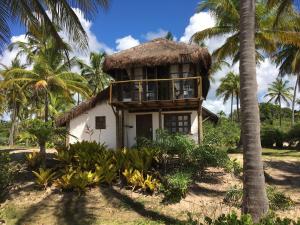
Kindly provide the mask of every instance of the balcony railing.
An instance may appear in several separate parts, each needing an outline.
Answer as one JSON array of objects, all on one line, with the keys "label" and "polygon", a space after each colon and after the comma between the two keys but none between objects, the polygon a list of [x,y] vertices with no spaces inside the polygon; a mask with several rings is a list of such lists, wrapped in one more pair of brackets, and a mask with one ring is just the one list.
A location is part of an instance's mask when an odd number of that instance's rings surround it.
[{"label": "balcony railing", "polygon": [[137,80],[113,81],[110,86],[110,104],[118,102],[135,102],[140,103],[152,101],[174,101],[182,99],[198,99],[202,97],[202,81],[201,77],[188,77],[184,78],[157,79]]}]

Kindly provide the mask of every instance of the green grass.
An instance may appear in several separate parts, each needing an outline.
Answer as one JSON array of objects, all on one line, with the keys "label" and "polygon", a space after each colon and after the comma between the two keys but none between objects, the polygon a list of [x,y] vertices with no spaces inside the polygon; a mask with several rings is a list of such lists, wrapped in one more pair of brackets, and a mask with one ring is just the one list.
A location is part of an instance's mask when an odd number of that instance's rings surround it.
[{"label": "green grass", "polygon": [[263,148],[262,154],[263,156],[272,157],[292,157],[299,158],[300,160],[300,151],[295,150],[283,149],[275,149]]}]

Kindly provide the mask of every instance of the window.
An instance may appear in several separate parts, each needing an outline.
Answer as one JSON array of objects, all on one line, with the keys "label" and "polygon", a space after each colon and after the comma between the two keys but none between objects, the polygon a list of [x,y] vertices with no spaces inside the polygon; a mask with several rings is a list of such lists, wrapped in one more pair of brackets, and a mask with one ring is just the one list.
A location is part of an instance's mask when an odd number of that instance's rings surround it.
[{"label": "window", "polygon": [[96,116],[95,119],[95,129],[106,129],[106,117],[104,116]]},{"label": "window", "polygon": [[191,129],[191,121],[190,114],[165,114],[164,117],[164,128],[170,132],[171,133],[180,133],[189,134]]}]

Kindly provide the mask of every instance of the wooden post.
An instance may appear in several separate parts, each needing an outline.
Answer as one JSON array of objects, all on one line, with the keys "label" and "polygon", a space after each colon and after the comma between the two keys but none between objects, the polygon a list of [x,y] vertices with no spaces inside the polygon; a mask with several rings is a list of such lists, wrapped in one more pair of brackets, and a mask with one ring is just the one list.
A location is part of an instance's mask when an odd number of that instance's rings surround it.
[{"label": "wooden post", "polygon": [[142,86],[141,81],[138,82],[139,88],[139,102],[141,105],[142,101]]},{"label": "wooden post", "polygon": [[198,144],[201,144],[203,141],[203,126],[202,122],[203,124],[202,117],[202,101],[204,100],[200,100],[199,103],[197,115],[198,119]]},{"label": "wooden post", "polygon": [[124,109],[122,109],[121,112],[121,139],[120,143],[122,148],[125,147],[124,140],[124,138],[125,134],[124,136],[125,130],[125,122]]},{"label": "wooden post", "polygon": [[110,87],[110,91],[109,89],[110,93],[109,100],[109,104],[113,103],[112,102],[112,92],[113,94],[112,89],[113,88],[112,85],[113,85],[111,82]]},{"label": "wooden post", "polygon": [[159,128],[161,131],[162,127],[162,110],[160,107],[159,112]]},{"label": "wooden post", "polygon": [[175,98],[175,88],[174,79],[172,79],[172,99],[174,102]]},{"label": "wooden post", "polygon": [[199,76],[198,80],[197,84],[198,82],[198,98],[201,99],[202,97],[202,78],[203,77]]}]

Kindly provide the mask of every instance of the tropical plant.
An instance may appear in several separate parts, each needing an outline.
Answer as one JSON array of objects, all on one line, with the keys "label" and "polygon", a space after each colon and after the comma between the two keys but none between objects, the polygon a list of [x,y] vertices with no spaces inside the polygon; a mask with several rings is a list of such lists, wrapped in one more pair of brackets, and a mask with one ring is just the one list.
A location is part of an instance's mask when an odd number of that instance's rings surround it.
[{"label": "tropical plant", "polygon": [[[216,18],[216,25],[213,27],[205,29],[196,33],[192,36],[192,40],[198,43],[208,38],[217,37],[222,37],[226,36],[227,38],[224,44],[215,50],[212,55],[216,61],[226,60],[227,57],[232,58],[234,63],[238,62],[240,58],[240,53],[239,48],[240,44],[239,40],[240,30],[239,24],[240,18],[239,12],[240,6],[240,1],[236,0],[224,0],[220,1],[210,0],[205,0],[200,3],[198,7],[198,11],[208,11]],[[278,27],[275,31],[273,28],[273,24],[276,18],[276,6],[273,6],[271,9],[267,7],[265,1],[261,0],[256,0],[255,3],[256,10],[255,19],[256,23],[255,36],[255,52],[256,62],[259,62],[265,58],[263,52],[271,54],[276,50],[276,43],[281,43],[299,45],[300,38],[298,33],[293,30],[298,26],[295,18],[297,17],[294,12],[288,14],[285,20],[280,20],[278,23]]]},{"label": "tropical plant", "polygon": [[27,163],[30,168],[35,168],[40,164],[41,160],[40,154],[36,151],[31,152],[33,153],[26,154],[26,159]]},{"label": "tropical plant", "polygon": [[288,75],[292,75],[296,76],[296,81],[294,87],[294,91],[292,103],[292,125],[294,125],[295,119],[295,105],[296,101],[297,89],[298,85],[300,88],[300,51],[299,47],[296,47],[292,45],[282,45],[284,46],[280,46],[279,50],[274,54],[275,62],[279,68],[279,75],[282,76]]},{"label": "tropical plant", "polygon": [[10,79],[2,85],[6,86],[13,82],[26,82],[26,86],[27,90],[31,90],[34,98],[39,102],[43,102],[44,106],[44,115],[45,121],[48,121],[49,115],[49,105],[51,94],[59,94],[63,96],[66,101],[72,102],[72,92],[80,93],[85,96],[89,96],[89,89],[87,86],[86,80],[79,74],[70,71],[70,65],[74,63],[76,58],[68,59],[63,50],[57,47],[57,46],[53,39],[47,38],[43,43],[44,36],[40,35],[36,36],[32,35],[33,39],[36,38],[38,43],[36,45],[37,51],[25,49],[27,45],[31,46],[31,43],[24,44],[25,47],[20,51],[25,51],[25,52],[33,63],[33,67],[31,70],[25,69],[13,69],[8,72],[7,75]]},{"label": "tropical plant", "polygon": [[2,198],[7,192],[9,187],[13,180],[13,172],[10,164],[11,160],[9,153],[4,153],[0,152],[0,198]]},{"label": "tropical plant", "polygon": [[280,121],[280,127],[282,124],[282,115],[281,111],[282,107],[282,102],[285,102],[288,106],[290,101],[292,100],[292,96],[291,93],[292,87],[288,87],[288,81],[284,81],[280,78],[277,78],[276,81],[272,82],[272,83],[268,89],[268,93],[264,96],[269,98],[268,102],[274,101],[274,102],[280,106],[280,113],[279,117]]},{"label": "tropical plant", "polygon": [[240,18],[239,39],[240,44],[239,48],[240,68],[240,76],[241,104],[242,108],[241,123],[243,146],[243,158],[244,162],[243,179],[243,186],[244,184],[243,195],[242,212],[245,214],[250,214],[253,218],[254,222],[258,222],[268,210],[268,201],[265,187],[265,183],[261,153],[260,132],[259,110],[258,106],[257,93],[256,66],[255,47],[255,33],[258,29],[256,28],[257,24],[255,20],[256,13],[255,9],[256,4],[256,0],[245,0],[239,1],[240,14],[236,10],[236,15]]},{"label": "tropical plant", "polygon": [[53,170],[51,169],[38,168],[40,169],[37,171],[32,171],[32,172],[36,177],[36,184],[37,184],[45,189],[46,189],[49,184],[55,175],[56,173],[51,171]]},{"label": "tropical plant", "polygon": [[[26,65],[21,63],[17,56],[11,61],[11,64],[9,65],[0,64],[2,68],[0,72],[0,78],[3,77],[0,80],[0,87],[3,93],[4,96],[5,94],[5,99],[3,105],[6,105],[6,109],[10,114],[11,119],[11,123],[9,139],[9,145],[13,147],[16,134],[18,118],[20,115],[20,111],[25,104],[26,104],[28,96],[26,94],[24,88],[24,82],[11,82],[10,79],[15,78],[13,77],[17,74],[11,74],[11,76],[8,75],[9,72],[15,69],[25,69]],[[5,84],[8,83],[9,81],[9,84]]]},{"label": "tropical plant", "polygon": [[238,119],[239,121],[239,106],[240,86],[240,79],[239,75],[234,73],[235,72],[230,72],[223,78],[221,78],[221,83],[217,90],[216,91],[216,96],[224,98],[223,99],[225,104],[230,97],[231,99],[231,119],[233,122],[233,102],[234,96],[236,99],[237,111]]},{"label": "tropical plant", "polygon": [[3,45],[9,41],[10,33],[10,24],[13,22],[19,22],[27,27],[27,29],[31,31],[37,31],[41,29],[41,27],[45,27],[47,35],[51,35],[58,44],[63,44],[63,40],[60,36],[57,30],[57,26],[66,29],[66,33],[73,41],[77,45],[82,48],[86,48],[88,45],[87,35],[79,19],[74,10],[75,7],[83,11],[86,16],[91,17],[95,15],[99,6],[107,8],[108,4],[108,0],[73,0],[75,1],[65,0],[60,1],[52,0],[48,1],[44,0],[24,1],[26,0],[5,0],[1,2],[0,15],[0,46],[3,47]]},{"label": "tropical plant", "polygon": [[98,93],[104,89],[109,85],[111,78],[108,74],[104,73],[102,69],[104,60],[105,58],[106,53],[97,53],[94,52],[90,53],[90,60],[89,64],[84,63],[82,60],[78,60],[78,64],[79,64],[81,70],[81,74],[88,82],[88,84],[93,94],[94,95]]}]

